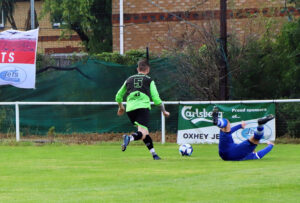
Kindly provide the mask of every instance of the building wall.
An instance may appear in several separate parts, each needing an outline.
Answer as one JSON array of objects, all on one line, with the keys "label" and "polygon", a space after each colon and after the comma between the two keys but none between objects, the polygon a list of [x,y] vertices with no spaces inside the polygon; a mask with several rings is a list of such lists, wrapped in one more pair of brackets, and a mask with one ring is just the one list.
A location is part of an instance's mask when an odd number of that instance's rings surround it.
[{"label": "building wall", "polygon": [[[160,52],[168,46],[167,39],[172,35],[179,35],[192,27],[203,27],[204,22],[213,21],[218,25],[220,16],[220,0],[124,0],[124,46],[125,51],[132,49],[144,49],[147,45],[153,52]],[[227,0],[227,27],[229,35],[235,33],[239,40],[243,41],[251,33],[261,34],[264,30],[264,23],[271,17],[281,22],[287,21],[287,12],[282,12],[285,5],[285,0]],[[112,0],[113,16],[112,14],[113,30],[113,51],[119,51],[119,0]],[[297,16],[299,16],[299,12],[291,7],[287,8]],[[280,22],[277,28],[280,29]],[[173,14],[177,16],[176,18]]]},{"label": "building wall", "polygon": [[[62,29],[53,29],[48,15],[42,19],[38,19],[39,27],[38,53],[43,53],[49,54],[54,53],[69,53],[78,52],[83,49],[81,41],[79,37],[76,33],[72,33],[69,37],[65,39],[61,39],[61,35]],[[16,3],[15,13],[14,16],[17,26],[18,30],[24,30],[25,26],[25,22],[27,18],[30,5],[30,1],[21,1]],[[42,1],[35,1],[35,8],[38,18],[42,9]],[[10,24],[7,22],[5,25],[4,29],[11,29]]]}]

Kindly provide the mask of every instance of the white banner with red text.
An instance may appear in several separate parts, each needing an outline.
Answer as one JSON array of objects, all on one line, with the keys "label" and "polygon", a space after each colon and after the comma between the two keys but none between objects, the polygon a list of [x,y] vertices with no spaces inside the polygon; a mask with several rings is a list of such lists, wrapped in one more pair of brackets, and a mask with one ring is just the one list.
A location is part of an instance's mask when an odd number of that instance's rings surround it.
[{"label": "white banner with red text", "polygon": [[36,74],[36,55],[39,29],[34,29],[29,31],[7,30],[0,33],[0,85],[11,85],[20,88],[35,88]]}]

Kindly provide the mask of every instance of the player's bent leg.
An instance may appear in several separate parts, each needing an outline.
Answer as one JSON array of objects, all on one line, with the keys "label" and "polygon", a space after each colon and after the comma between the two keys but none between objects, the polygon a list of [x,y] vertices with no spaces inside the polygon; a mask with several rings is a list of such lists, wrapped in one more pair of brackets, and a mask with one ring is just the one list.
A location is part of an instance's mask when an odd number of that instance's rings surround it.
[{"label": "player's bent leg", "polygon": [[240,160],[242,161],[247,160],[251,160],[260,159],[260,158],[256,152],[253,152],[251,153],[247,155],[245,155],[247,156]]},{"label": "player's bent leg", "polygon": [[275,118],[272,114],[268,115],[268,116],[258,119],[258,125],[257,130],[254,134],[253,138],[252,138],[249,140],[255,144],[258,144],[260,139],[263,137],[264,131],[264,126],[262,126],[271,120]]},{"label": "player's bent leg", "polygon": [[261,150],[257,152],[257,154],[259,157],[261,159],[273,149],[274,144],[272,142],[268,142],[268,146]]},{"label": "player's bent leg", "polygon": [[252,160],[261,159],[267,154],[271,151],[274,145],[274,144],[270,142],[269,141],[268,146],[261,150],[257,152],[253,152],[249,154],[245,157],[242,159],[240,160]]}]

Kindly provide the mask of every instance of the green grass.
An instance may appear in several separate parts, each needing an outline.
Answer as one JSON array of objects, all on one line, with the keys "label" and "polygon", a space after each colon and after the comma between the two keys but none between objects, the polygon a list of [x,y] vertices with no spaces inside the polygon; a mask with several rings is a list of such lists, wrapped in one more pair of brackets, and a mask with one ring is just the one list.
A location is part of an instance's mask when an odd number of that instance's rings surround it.
[{"label": "green grass", "polygon": [[174,144],[155,144],[156,150],[163,160],[154,161],[144,145],[140,144],[130,145],[126,152],[121,152],[119,143],[105,143],[97,145],[56,145],[34,146],[0,146],[0,202],[156,202],[285,202],[300,202],[300,145],[276,145],[271,153],[261,160],[237,162],[225,162],[218,157],[217,145],[193,145],[194,151],[192,157],[181,157],[178,153],[178,146]]}]

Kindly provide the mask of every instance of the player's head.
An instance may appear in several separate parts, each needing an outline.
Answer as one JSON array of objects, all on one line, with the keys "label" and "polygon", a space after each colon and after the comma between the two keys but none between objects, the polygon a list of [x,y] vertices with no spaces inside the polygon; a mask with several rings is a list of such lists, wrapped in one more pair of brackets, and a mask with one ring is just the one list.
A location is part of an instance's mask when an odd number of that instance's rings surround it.
[{"label": "player's head", "polygon": [[148,74],[150,71],[150,66],[148,62],[148,60],[144,59],[143,59],[138,62],[138,66],[137,71],[140,73]]}]

